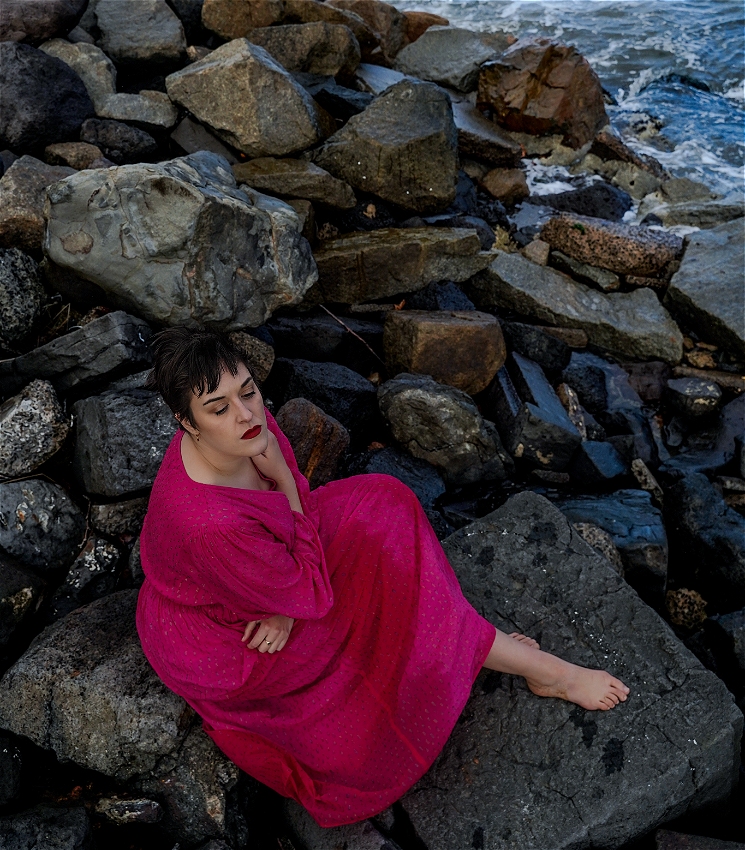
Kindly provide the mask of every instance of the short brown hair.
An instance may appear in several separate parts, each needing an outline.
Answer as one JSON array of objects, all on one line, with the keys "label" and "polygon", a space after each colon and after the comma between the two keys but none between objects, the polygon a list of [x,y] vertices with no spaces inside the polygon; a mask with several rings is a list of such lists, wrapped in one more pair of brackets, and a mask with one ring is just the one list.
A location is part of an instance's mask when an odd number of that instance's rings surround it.
[{"label": "short brown hair", "polygon": [[243,352],[231,343],[226,335],[213,331],[183,327],[174,327],[162,331],[154,336],[151,342],[155,357],[152,370],[146,379],[145,388],[158,390],[168,406],[179,420],[185,420],[195,427],[190,405],[192,392],[199,396],[214,392],[219,384],[223,372],[227,371],[236,376],[240,362],[245,365],[253,377],[254,369]]}]

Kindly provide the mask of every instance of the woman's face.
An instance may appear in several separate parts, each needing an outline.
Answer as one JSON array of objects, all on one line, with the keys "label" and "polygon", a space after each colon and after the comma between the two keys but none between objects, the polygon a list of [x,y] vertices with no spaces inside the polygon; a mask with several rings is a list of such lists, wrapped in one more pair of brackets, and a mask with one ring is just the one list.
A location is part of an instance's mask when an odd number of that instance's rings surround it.
[{"label": "woman's face", "polygon": [[192,436],[199,438],[199,445],[204,448],[233,456],[251,457],[264,452],[268,444],[268,435],[264,412],[263,399],[244,363],[239,363],[237,373],[234,377],[228,370],[223,370],[218,387],[211,393],[204,393],[201,397],[192,392],[190,407],[196,428],[187,421],[181,423]]}]

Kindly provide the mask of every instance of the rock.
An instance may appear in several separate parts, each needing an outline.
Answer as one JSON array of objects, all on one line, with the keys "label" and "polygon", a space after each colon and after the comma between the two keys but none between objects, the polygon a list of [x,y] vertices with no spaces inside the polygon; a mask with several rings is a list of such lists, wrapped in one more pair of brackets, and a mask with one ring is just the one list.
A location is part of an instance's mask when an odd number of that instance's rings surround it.
[{"label": "rock", "polygon": [[[286,204],[256,193],[238,191],[228,164],[215,154],[204,152],[154,165],[124,166],[103,172],[83,171],[56,186],[48,195],[46,251],[52,261],[101,287],[115,302],[151,320],[165,324],[199,324],[206,322],[229,330],[262,324],[279,305],[295,305],[315,280],[315,269],[309,246],[299,233],[300,223],[294,211]],[[143,198],[147,197],[147,216],[143,216]]]},{"label": "rock", "polygon": [[432,84],[405,79],[387,89],[363,112],[350,118],[346,125],[329,138],[312,156],[314,162],[356,189],[374,194],[385,200],[412,211],[423,213],[441,212],[454,200],[457,169],[457,135],[449,98],[445,92]]},{"label": "rock", "polygon": [[665,596],[665,606],[669,620],[672,625],[691,630],[698,629],[707,618],[706,609],[707,602],[696,591],[685,588],[667,592]]},{"label": "rock", "polygon": [[506,348],[499,324],[494,316],[476,311],[438,311],[401,310],[389,312],[386,317],[383,341],[386,365],[390,374],[408,372],[429,375],[440,383],[456,387],[472,395],[485,390],[505,361]]},{"label": "rock", "polygon": [[288,24],[308,23],[319,21],[347,26],[354,34],[360,45],[363,57],[366,61],[372,53],[379,52],[379,38],[370,28],[360,15],[342,8],[334,8],[331,3],[320,2],[316,0],[284,0],[284,12],[281,23]]},{"label": "rock", "polygon": [[[4,555],[0,555],[0,652],[4,653],[19,629],[38,609],[45,584],[36,576],[20,568]],[[7,738],[0,736],[0,805],[4,805],[15,795],[20,778],[6,756],[12,749]]]},{"label": "rock", "polygon": [[79,386],[83,387],[114,378],[123,373],[150,364],[152,355],[148,346],[151,331],[146,322],[120,311],[105,315],[52,340],[44,345],[18,357],[0,363],[0,377],[8,388],[22,386],[30,380],[46,376],[59,393]]},{"label": "rock", "polygon": [[428,226],[467,229],[472,229],[476,231],[482,251],[489,251],[494,246],[496,238],[494,229],[482,218],[470,215],[454,214],[443,213],[438,215],[424,217],[415,216],[402,223],[401,227],[417,227]]},{"label": "rock", "polygon": [[411,295],[406,300],[406,305],[408,309],[417,310],[462,311],[475,309],[473,304],[455,283],[448,281],[443,283],[433,283]]},{"label": "rock", "polygon": [[114,64],[98,46],[81,42],[73,44],[63,39],[57,38],[44,43],[40,49],[47,54],[63,61],[80,77],[90,97],[97,115],[100,115],[106,101],[116,93],[116,83],[117,73]]},{"label": "rock", "polygon": [[675,412],[687,418],[694,420],[707,417],[716,411],[722,398],[722,391],[715,382],[696,378],[679,378],[667,380],[666,389],[663,397]]},{"label": "rock", "polygon": [[102,504],[91,504],[90,509],[90,522],[93,528],[103,534],[113,537],[124,535],[137,536],[140,532],[148,504],[148,497],[140,497],[118,502]]},{"label": "rock", "polygon": [[508,358],[506,366],[501,369],[482,399],[482,408],[486,416],[496,423],[506,449],[514,457],[531,466],[560,472],[565,470],[581,441],[581,437],[539,366],[532,361],[514,352]]},{"label": "rock", "polygon": [[524,172],[519,169],[506,169],[499,168],[489,171],[481,180],[479,185],[493,197],[498,199],[507,206],[512,206],[528,197],[529,191],[526,178]]},{"label": "rock", "polygon": [[353,74],[360,62],[361,56],[359,43],[347,26],[318,21],[310,23],[258,28],[252,30],[246,35],[249,41],[264,48],[282,67],[291,72],[302,72],[323,75],[348,77]]},{"label": "rock", "polygon": [[377,51],[373,51],[372,55],[378,61],[382,60],[387,64],[392,63],[407,41],[405,15],[392,5],[378,0],[327,0],[327,5],[353,13],[361,17],[379,40],[380,58]]},{"label": "rock", "polygon": [[0,834],[3,838],[4,847],[8,850],[25,850],[31,848],[42,847],[46,850],[87,850],[92,846],[93,834],[85,807],[67,808],[50,807],[41,805],[15,815],[0,817]]},{"label": "rock", "polygon": [[457,101],[452,102],[453,115],[458,135],[458,148],[461,156],[474,157],[495,166],[514,167],[519,164],[521,157],[521,148],[511,137],[492,122],[486,119],[478,109],[467,101]]},{"label": "rock", "polygon": [[623,274],[646,276],[660,276],[669,263],[680,258],[683,251],[682,238],[666,232],[649,230],[648,228],[607,222],[599,219],[565,213],[549,221],[541,230],[541,238],[555,249],[581,262]]},{"label": "rock", "polygon": [[166,450],[177,428],[175,420],[159,394],[145,390],[123,390],[80,400],[73,405],[76,430],[76,441],[73,467],[77,478],[88,494],[120,498],[151,486]]},{"label": "rock", "polygon": [[115,590],[118,577],[117,573],[121,554],[117,547],[101,538],[91,537],[70,568],[63,582],[52,596],[48,618],[50,622],[62,618],[74,610],[92,601],[108,595]]},{"label": "rock", "polygon": [[227,40],[244,37],[254,28],[266,27],[280,22],[284,9],[284,0],[254,0],[250,3],[237,4],[231,0],[204,0],[201,14],[203,26]]},{"label": "rock", "polygon": [[21,792],[22,772],[22,761],[21,752],[10,736],[0,734],[0,805],[4,807],[18,798]]},{"label": "rock", "polygon": [[376,65],[362,62],[354,75],[354,83],[361,92],[378,96],[390,87],[410,78],[395,70]]},{"label": "rock", "polygon": [[414,456],[427,461],[437,468],[448,486],[457,486],[484,480],[502,480],[505,476],[505,465],[509,463],[493,424],[483,419],[471,398],[461,390],[439,384],[427,376],[402,373],[378,387],[378,399],[381,412],[390,425],[394,438]]},{"label": "rock", "polygon": [[576,164],[570,169],[576,173],[591,173],[599,175],[628,194],[635,199],[640,200],[659,188],[663,179],[656,176],[644,164],[639,165],[634,162],[613,160],[605,162],[590,152],[580,162]]},{"label": "rock", "polygon": [[660,401],[667,381],[671,376],[671,370],[668,364],[658,361],[649,361],[642,363],[624,363],[623,367],[629,376],[629,384],[645,402],[655,403]]},{"label": "rock", "polygon": [[539,265],[546,266],[548,262],[550,250],[550,246],[546,243],[539,239],[534,239],[521,250],[522,255],[533,262]]},{"label": "rock", "polygon": [[624,566],[619,552],[611,536],[605,531],[599,527],[591,523],[572,523],[572,526],[585,541],[597,552],[608,561],[615,571],[622,577],[624,576]]},{"label": "rock", "polygon": [[[36,255],[40,254],[44,235],[45,223],[43,213],[45,187],[55,182],[75,173],[71,168],[59,166],[50,166],[31,156],[25,155],[13,163],[0,180],[0,248],[17,248]],[[0,52],[4,45],[0,44]]]},{"label": "rock", "polygon": [[37,263],[17,248],[0,249],[0,346],[7,347],[27,336],[39,318],[42,304],[46,299]]},{"label": "rock", "polygon": [[283,814],[292,831],[302,842],[302,846],[312,850],[336,850],[336,848],[349,848],[349,850],[400,850],[399,845],[384,836],[374,825],[371,820],[367,820],[333,828],[321,828],[304,807],[292,799],[286,799],[283,803]]},{"label": "rock", "polygon": [[218,154],[228,161],[232,165],[239,161],[234,153],[199,123],[186,115],[169,137],[174,141],[188,154],[204,150]]},{"label": "rock", "polygon": [[[520,493],[495,512],[453,534],[443,546],[467,598],[489,620],[505,631],[520,630],[539,638],[542,647],[576,663],[608,669],[631,686],[630,700],[617,711],[590,714],[560,700],[536,700],[521,681],[485,670],[480,673],[467,706],[437,762],[399,802],[414,835],[431,850],[472,846],[474,832],[485,845],[506,848],[620,846],[668,819],[726,798],[736,780],[742,718],[722,683],[681,646],[669,629],[577,534],[548,501],[531,493]],[[572,794],[573,806],[566,807],[566,793]]]},{"label": "rock", "polygon": [[445,492],[445,485],[441,476],[432,464],[403,452],[392,446],[381,449],[367,452],[360,462],[354,469],[354,474],[387,474],[399,479],[414,492],[425,510],[433,510],[436,499]]},{"label": "rock", "polygon": [[142,567],[140,553],[140,537],[138,537],[133,544],[128,561],[128,569],[132,578],[135,587],[139,587],[144,583],[145,577]]},{"label": "rock", "polygon": [[548,333],[541,327],[516,322],[502,321],[502,329],[510,350],[514,350],[519,354],[537,363],[551,379],[557,378],[568,364],[571,356],[571,350],[565,342]]},{"label": "rock", "polygon": [[20,482],[0,482],[0,551],[18,561],[22,565],[43,573],[70,565],[83,542],[86,523],[84,515],[59,486],[40,479],[26,479]]},{"label": "rock", "polygon": [[104,119],[116,120],[125,122],[134,121],[144,124],[150,128],[161,128],[170,129],[177,123],[178,113],[167,94],[157,91],[142,90],[139,94],[120,93],[109,96],[97,111],[97,115]]},{"label": "rock", "polygon": [[92,0],[91,6],[95,17],[95,23],[101,33],[100,44],[105,53],[116,62],[122,64],[144,63],[165,64],[176,62],[183,56],[186,48],[186,41],[182,24],[164,0],[140,0],[133,6],[114,0]]},{"label": "rock", "polygon": [[724,841],[717,839],[695,835],[689,835],[667,830],[659,830],[655,833],[656,845],[656,850],[743,850],[745,844],[737,842]]},{"label": "rock", "polygon": [[478,90],[478,102],[481,109],[489,108],[497,122],[508,129],[538,135],[563,133],[566,144],[579,149],[592,139],[600,129],[608,123],[600,81],[588,63],[574,47],[564,45],[545,38],[522,38],[506,50],[499,59],[484,64],[479,77]]},{"label": "rock", "polygon": [[158,152],[158,147],[153,137],[143,130],[118,121],[110,120],[89,119],[82,124],[80,136],[81,141],[94,145],[100,148],[105,157],[118,164],[132,163],[150,160]]},{"label": "rock", "polygon": [[96,161],[103,157],[103,153],[97,146],[82,142],[67,142],[47,146],[44,152],[44,160],[51,165],[62,165],[78,170],[82,170],[89,167]]},{"label": "rock", "polygon": [[641,489],[645,490],[651,494],[653,499],[657,506],[661,508],[664,502],[664,495],[662,489],[654,476],[644,462],[641,459],[637,458],[631,461],[631,471],[638,483]]},{"label": "rock", "polygon": [[374,98],[368,93],[354,90],[338,85],[333,82],[327,82],[313,95],[316,102],[336,119],[345,122],[354,115],[358,114],[366,109]]},{"label": "rock", "polygon": [[0,12],[0,42],[8,41],[38,43],[46,39],[66,35],[76,26],[86,7],[88,0],[47,0],[30,3],[25,0],[4,0]]},{"label": "rock", "polygon": [[415,41],[432,26],[448,26],[449,22],[448,19],[430,12],[405,10],[404,13],[406,32],[406,40],[409,44]]},{"label": "rock", "polygon": [[612,483],[616,479],[627,474],[630,469],[612,443],[588,440],[582,442],[572,460],[571,467],[571,474],[574,480],[578,481],[581,485],[593,488]]},{"label": "rock", "polygon": [[498,253],[486,271],[475,276],[464,289],[479,309],[511,309],[522,315],[559,325],[584,330],[592,344],[618,355],[638,359],[656,359],[675,364],[682,358],[682,334],[653,293],[645,288],[631,292],[606,294],[594,291],[554,270],[536,265],[518,254]]},{"label": "rock", "polygon": [[229,334],[230,341],[243,352],[250,364],[250,371],[258,383],[262,384],[267,378],[273,365],[275,357],[274,350],[271,345],[245,332],[236,331]]},{"label": "rock", "polygon": [[30,46],[7,41],[0,43],[0,77],[3,83],[0,93],[0,148],[36,153],[50,143],[71,140],[76,137],[84,120],[93,114],[93,104],[80,77],[65,63]]},{"label": "rock", "polygon": [[620,278],[613,272],[581,262],[559,251],[550,251],[551,266],[580,282],[605,292],[612,292],[620,289]]},{"label": "rock", "polygon": [[668,540],[662,514],[652,503],[650,493],[638,490],[619,490],[612,494],[597,496],[584,496],[556,499],[555,503],[571,522],[589,522],[601,528],[611,535],[623,561],[625,579],[648,604],[659,605],[664,601],[668,569]]},{"label": "rock", "polygon": [[726,614],[711,617],[711,623],[726,646],[730,657],[730,661],[734,661],[741,674],[745,674],[745,609]]},{"label": "rock", "polygon": [[[321,141],[323,131],[318,108],[308,93],[262,47],[252,44],[246,39],[237,39],[221,46],[204,58],[166,77],[166,87],[171,100],[186,108],[200,121],[205,124],[222,140],[251,157],[282,156],[305,149]],[[266,91],[271,91],[271,98],[264,97]]]},{"label": "rock", "polygon": [[705,338],[719,344],[740,358],[745,357],[745,325],[742,318],[745,313],[745,297],[739,272],[745,239],[745,219],[740,219],[704,232],[695,233],[691,237],[679,270],[673,275],[663,302],[674,315]]},{"label": "rock", "polygon": [[155,823],[162,819],[163,810],[159,803],[146,799],[123,799],[104,797],[97,801],[94,808],[96,814],[115,824],[120,825],[135,823]]},{"label": "rock", "polygon": [[57,452],[67,437],[69,425],[51,384],[45,380],[34,380],[19,394],[10,398],[0,406],[0,477],[11,478],[28,475]]},{"label": "rock", "polygon": [[536,202],[560,211],[611,221],[620,222],[624,216],[633,206],[633,200],[627,193],[604,182],[594,182],[582,188],[548,195],[534,196],[528,203]]},{"label": "rock", "polygon": [[244,183],[257,190],[282,197],[305,199],[339,209],[352,209],[356,204],[356,199],[353,191],[347,183],[337,179],[323,169],[312,163],[291,159],[277,159],[265,157],[234,165],[233,170],[236,180],[240,184]]},{"label": "rock", "polygon": [[607,131],[603,130],[596,135],[590,149],[590,154],[605,162],[618,162],[633,166],[639,170],[645,171],[658,180],[659,186],[665,178],[669,177],[658,161],[652,157],[636,154],[618,137]]},{"label": "rock", "polygon": [[471,92],[477,87],[480,67],[485,62],[496,58],[498,52],[485,42],[478,32],[447,26],[431,26],[415,42],[404,47],[395,59],[395,68],[405,74],[448,86],[462,92]]},{"label": "rock", "polygon": [[301,472],[308,480],[312,489],[327,483],[335,478],[340,459],[349,446],[350,440],[348,431],[342,424],[311,402],[303,398],[294,398],[285,403],[276,414],[277,423],[290,442]]},{"label": "rock", "polygon": [[444,280],[464,281],[484,268],[491,258],[490,254],[481,252],[477,234],[472,230],[425,227],[402,229],[386,228],[366,233],[355,233],[326,241],[315,254],[319,277],[317,284],[306,297],[306,302],[358,303],[420,290],[431,283]]},{"label": "rock", "polygon": [[704,475],[696,472],[685,476],[665,489],[665,515],[673,544],[673,556],[678,556],[677,566],[694,580],[694,586],[723,614],[745,606],[745,518],[727,506],[721,494]]}]

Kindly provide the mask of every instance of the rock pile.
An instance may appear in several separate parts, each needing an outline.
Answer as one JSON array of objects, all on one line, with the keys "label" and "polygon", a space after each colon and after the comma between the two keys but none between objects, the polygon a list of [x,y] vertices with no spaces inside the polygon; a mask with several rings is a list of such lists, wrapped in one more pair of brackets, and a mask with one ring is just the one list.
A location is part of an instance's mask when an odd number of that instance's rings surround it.
[{"label": "rock pile", "polygon": [[[745,288],[741,274],[745,232],[742,195],[720,196],[634,152],[609,124],[599,77],[571,44],[459,30],[435,14],[400,11],[382,0],[36,0],[3,0],[0,17],[0,845],[40,846],[52,832],[79,849],[104,834],[119,846],[135,822],[148,846],[237,849],[257,834],[319,848],[619,847],[688,812],[725,804],[736,783],[742,719],[727,688],[745,708]],[[608,666],[633,688],[625,707],[599,718],[562,703],[537,701],[511,678],[483,672],[449,744],[416,788],[374,821],[325,832],[232,766],[211,744],[187,705],[163,688],[141,654],[134,627],[136,589],[142,581],[138,539],[150,487],[176,426],[160,396],[144,388],[154,331],[180,324],[224,329],[245,352],[312,488],[346,475],[383,472],[402,479],[417,494],[471,601],[498,626],[530,632],[546,647],[590,666]],[[571,189],[547,195],[529,179],[525,162],[564,166]],[[42,793],[27,778],[52,761],[61,780]]]}]

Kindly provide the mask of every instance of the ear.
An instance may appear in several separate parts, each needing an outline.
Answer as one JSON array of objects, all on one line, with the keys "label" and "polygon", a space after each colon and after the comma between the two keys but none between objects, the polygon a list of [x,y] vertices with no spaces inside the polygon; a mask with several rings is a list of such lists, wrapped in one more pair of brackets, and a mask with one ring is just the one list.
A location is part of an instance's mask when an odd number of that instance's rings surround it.
[{"label": "ear", "polygon": [[192,436],[197,437],[198,432],[188,421],[182,418],[178,415],[174,413],[174,417],[181,427],[185,430]]}]

